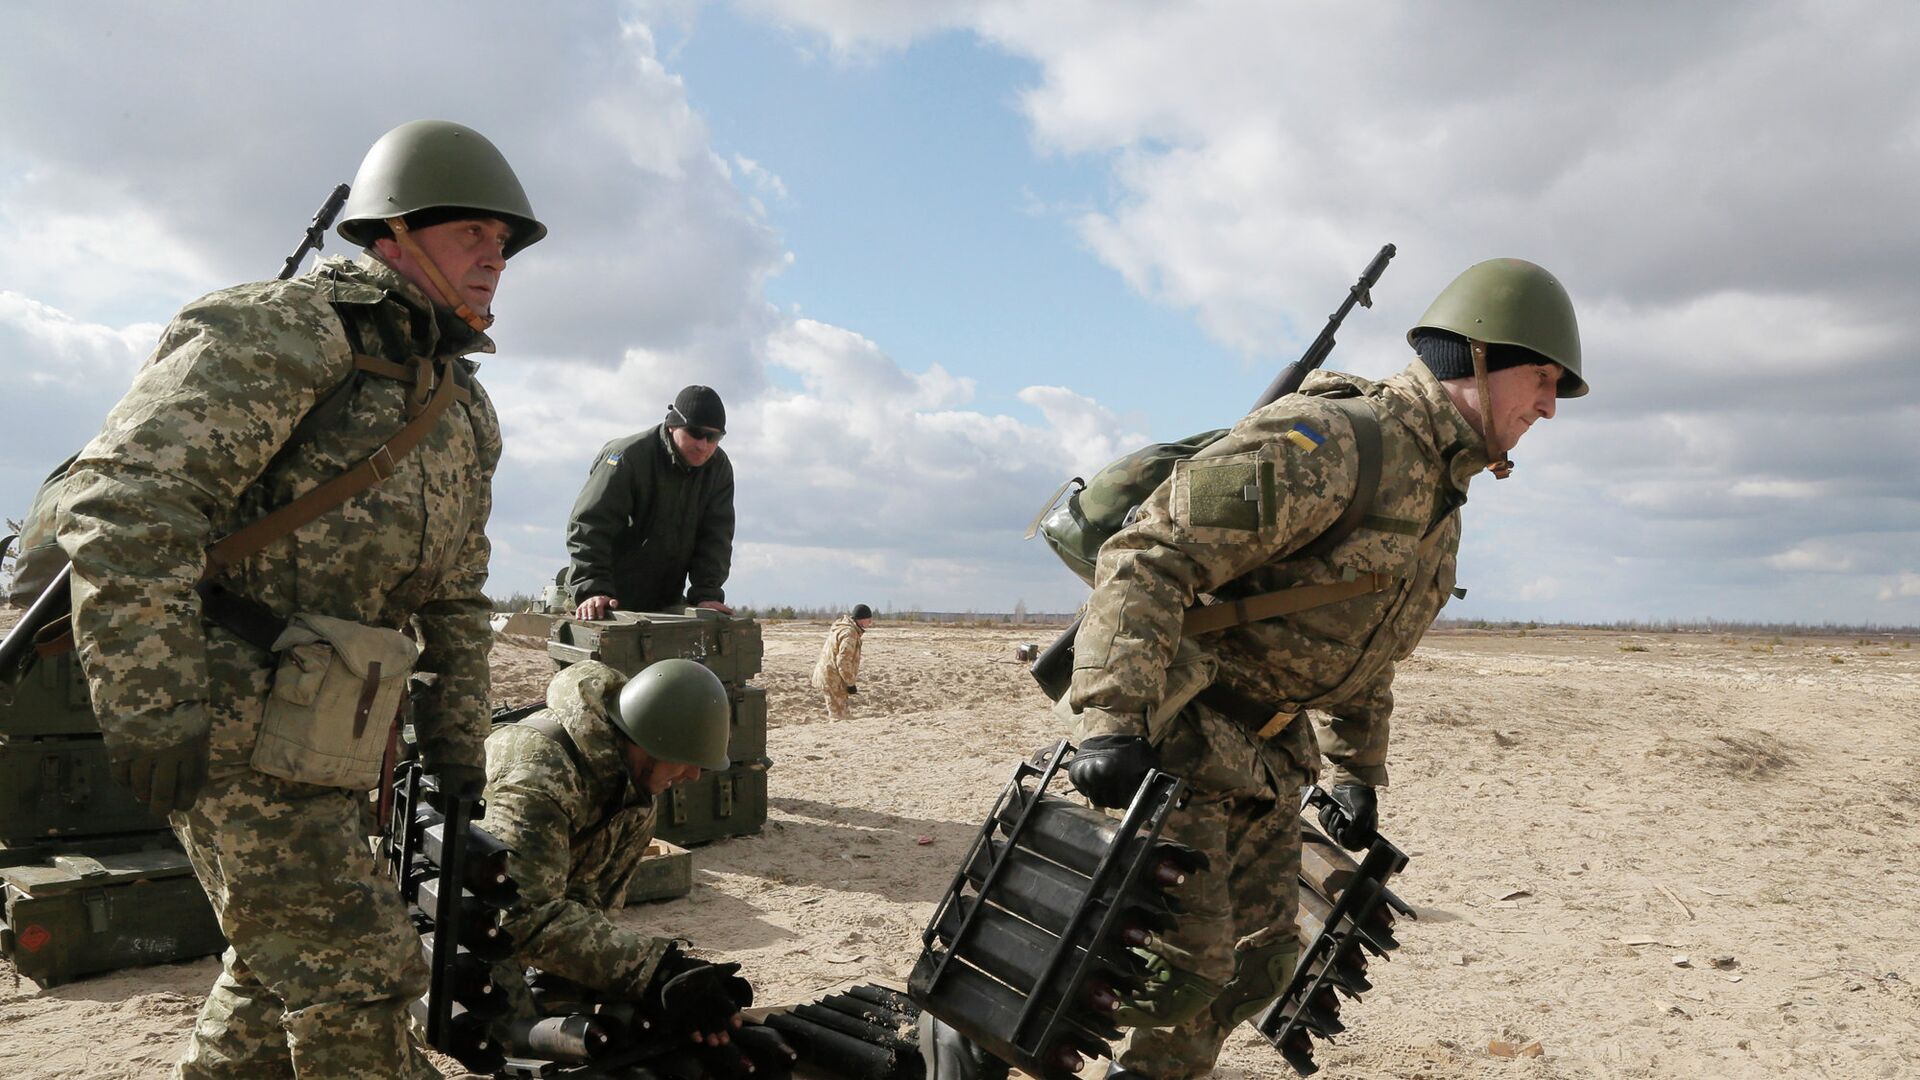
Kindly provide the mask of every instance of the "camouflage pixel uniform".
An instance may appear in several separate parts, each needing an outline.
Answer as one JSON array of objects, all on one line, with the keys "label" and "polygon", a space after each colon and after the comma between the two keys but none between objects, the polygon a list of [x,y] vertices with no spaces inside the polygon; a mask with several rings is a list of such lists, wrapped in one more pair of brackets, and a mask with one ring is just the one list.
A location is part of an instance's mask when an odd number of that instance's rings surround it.
[{"label": "camouflage pixel uniform", "polygon": [[[491,341],[442,311],[387,266],[367,255],[355,262],[332,258],[292,281],[246,284],[201,298],[179,313],[96,439],[81,454],[62,500],[60,540],[73,562],[75,634],[105,738],[115,754],[170,745],[210,728],[210,781],[195,806],[171,817],[231,946],[180,1067],[181,1076],[437,1076],[408,1035],[407,1006],[428,987],[422,953],[393,883],[375,868],[363,827],[364,793],[283,781],[248,766],[275,666],[273,655],[203,618],[195,589],[210,544],[368,457],[404,424],[410,384],[352,372],[355,350],[396,361],[493,351]],[[439,674],[414,720],[428,763],[480,766],[488,713],[488,605],[481,592],[487,570],[491,476],[501,451],[498,419],[465,360],[455,360],[473,400],[450,409],[391,476],[225,571],[216,580],[279,614],[316,613],[392,629],[410,626],[424,648],[417,669]],[[275,455],[314,404],[350,376],[359,380],[340,415],[280,460]]]},{"label": "camouflage pixel uniform", "polygon": [[[1296,934],[1299,789],[1319,772],[1315,740],[1332,765],[1333,780],[1383,786],[1394,663],[1411,652],[1453,588],[1460,517],[1446,512],[1464,501],[1468,479],[1487,464],[1485,444],[1419,362],[1378,384],[1329,371],[1312,375],[1301,394],[1286,397],[1242,420],[1229,434],[1177,468],[1143,505],[1140,516],[1101,548],[1094,591],[1078,636],[1070,704],[1079,715],[1076,735],[1147,734],[1158,746],[1162,767],[1189,780],[1193,798],[1169,818],[1167,836],[1209,852],[1213,868],[1177,890],[1190,912],[1166,938],[1167,954],[1234,999],[1255,994],[1223,1019],[1210,1008],[1179,1027],[1133,1029],[1119,1061],[1126,1067],[1156,1080],[1206,1075],[1234,1021],[1251,1015],[1285,984],[1263,987],[1276,973],[1250,970],[1234,985],[1236,954],[1281,951]],[[1232,716],[1198,701],[1164,719],[1158,714],[1181,637],[1182,611],[1203,595],[1229,600],[1381,570],[1402,579],[1387,591],[1199,636],[1192,642],[1218,665],[1215,683],[1263,704],[1257,714]],[[1363,524],[1323,558],[1289,558],[1336,522],[1355,491],[1357,450],[1351,423],[1340,409],[1309,394],[1368,397],[1382,432],[1383,460],[1378,494]],[[1430,527],[1441,531],[1424,558],[1417,549]],[[1264,740],[1255,733],[1277,715],[1282,728]],[[1317,732],[1309,727],[1307,708],[1327,715]]]},{"label": "camouflage pixel uniform", "polygon": [[[600,661],[586,661],[569,666],[554,677],[547,690],[547,709],[518,723],[501,725],[487,740],[486,814],[479,824],[513,850],[513,871],[520,897],[503,922],[517,953],[495,980],[508,989],[515,1016],[533,1012],[515,967],[532,966],[590,990],[638,998],[651,980],[669,941],[616,926],[610,915],[624,907],[627,890],[652,839],[658,811],[656,801],[632,780],[627,758],[628,741],[611,719],[626,678]],[[560,723],[573,747],[538,729],[543,719]]]},{"label": "camouflage pixel uniform", "polygon": [[824,694],[829,717],[835,720],[845,720],[850,718],[848,687],[857,685],[863,630],[849,613],[839,617],[830,628],[811,676],[811,684]]}]

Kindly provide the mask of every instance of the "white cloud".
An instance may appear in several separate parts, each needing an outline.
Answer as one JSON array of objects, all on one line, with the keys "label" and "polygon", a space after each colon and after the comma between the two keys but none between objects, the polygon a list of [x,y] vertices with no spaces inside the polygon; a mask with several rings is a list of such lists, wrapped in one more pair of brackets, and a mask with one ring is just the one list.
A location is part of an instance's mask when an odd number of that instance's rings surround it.
[{"label": "white cloud", "polygon": [[1528,582],[1519,589],[1518,595],[1521,600],[1529,602],[1552,601],[1561,595],[1561,582],[1551,577],[1541,577]]},{"label": "white cloud", "polygon": [[1825,573],[1844,573],[1854,568],[1854,561],[1849,555],[1828,544],[1820,542],[1809,542],[1800,544],[1767,558],[1764,563],[1773,569],[1790,572]]},{"label": "white cloud", "polygon": [[1920,598],[1920,574],[1909,571],[1902,571],[1895,580],[1883,586],[1877,595],[1878,599],[1883,602],[1899,599],[1909,599]]}]

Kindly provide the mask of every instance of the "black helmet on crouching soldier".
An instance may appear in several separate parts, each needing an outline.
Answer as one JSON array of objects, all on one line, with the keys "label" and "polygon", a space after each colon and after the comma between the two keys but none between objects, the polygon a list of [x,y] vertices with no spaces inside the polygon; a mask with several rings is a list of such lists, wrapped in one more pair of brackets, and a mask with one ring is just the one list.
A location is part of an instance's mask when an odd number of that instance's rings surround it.
[{"label": "black helmet on crouching soldier", "polygon": [[369,150],[355,176],[336,232],[364,248],[391,234],[390,219],[403,218],[411,229],[467,217],[494,217],[506,222],[513,230],[503,252],[509,258],[546,235],[546,228],[534,215],[525,191],[502,153],[478,131],[449,121],[421,120],[404,123],[383,135]]},{"label": "black helmet on crouching soldier", "polygon": [[710,669],[692,660],[675,658],[658,661],[628,679],[620,694],[619,707],[613,719],[623,733],[650,756],[671,763],[696,765],[705,770],[724,770],[731,764],[728,755],[731,708],[726,688]]}]

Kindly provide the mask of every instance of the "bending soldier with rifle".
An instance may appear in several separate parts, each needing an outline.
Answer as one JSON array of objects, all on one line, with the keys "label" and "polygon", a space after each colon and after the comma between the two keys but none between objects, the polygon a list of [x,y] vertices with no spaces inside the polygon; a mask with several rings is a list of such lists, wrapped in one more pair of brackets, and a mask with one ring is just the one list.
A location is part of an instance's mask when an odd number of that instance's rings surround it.
[{"label": "bending soldier with rifle", "polygon": [[[1364,849],[1376,835],[1377,789],[1384,787],[1395,661],[1408,656],[1453,591],[1463,505],[1471,477],[1486,469],[1505,476],[1508,452],[1535,423],[1555,415],[1556,399],[1586,393],[1574,309],[1561,283],[1533,263],[1504,258],[1472,266],[1446,287],[1407,336],[1418,359],[1379,383],[1331,371],[1314,374],[1184,459],[1098,551],[1091,596],[1075,638],[1066,701],[1075,715],[1074,786],[1098,807],[1121,807],[1155,766],[1188,779],[1192,798],[1169,816],[1164,836],[1207,852],[1213,868],[1173,890],[1189,914],[1151,946],[1155,976],[1117,1019],[1131,1030],[1116,1068],[1158,1080],[1210,1073],[1226,1034],[1278,996],[1295,968],[1300,789],[1329,761],[1331,804],[1321,815],[1330,833],[1347,848]],[[1392,251],[1388,248],[1356,289],[1359,298]]]},{"label": "bending soldier with rifle", "polygon": [[[792,1054],[769,1028],[743,1026],[740,1009],[752,1003],[751,987],[737,974],[739,964],[712,964],[690,956],[678,942],[618,926],[614,921],[655,832],[661,796],[676,783],[697,778],[703,769],[727,769],[731,710],[725,687],[713,672],[691,659],[666,659],[648,666],[629,679],[598,660],[573,664],[556,675],[548,687],[547,707],[518,722],[500,724],[487,741],[486,814],[479,824],[513,851],[520,894],[501,925],[515,942],[515,954],[494,981],[510,989],[523,985],[515,967],[533,967],[540,1001],[515,988],[502,1027],[510,1050],[534,1016],[589,1013],[597,1005],[603,1018],[646,1020],[672,1050],[700,1043],[706,1072],[722,1077],[740,1072],[743,1058],[761,1078],[783,1075]],[[533,1047],[515,1051],[533,1057]]]},{"label": "bending soldier with rifle", "polygon": [[478,790],[489,711],[487,567],[491,478],[502,448],[497,417],[466,356],[493,351],[490,307],[509,259],[545,234],[505,157],[477,131],[438,120],[398,126],[373,145],[358,173],[337,232],[365,249],[358,260],[326,259],[301,277],[235,286],[184,307],[63,483],[57,536],[71,562],[72,628],[115,775],[173,824],[231,946],[178,1069],[178,1076],[438,1077],[409,1035],[407,1007],[429,987],[419,939],[366,841],[365,814],[410,670],[435,675],[413,718],[425,763],[447,792]]}]

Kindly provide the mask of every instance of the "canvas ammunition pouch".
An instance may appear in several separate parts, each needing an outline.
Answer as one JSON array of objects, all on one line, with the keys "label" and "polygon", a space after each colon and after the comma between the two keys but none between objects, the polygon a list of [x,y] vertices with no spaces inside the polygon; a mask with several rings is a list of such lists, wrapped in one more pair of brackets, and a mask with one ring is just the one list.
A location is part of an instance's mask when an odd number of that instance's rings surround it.
[{"label": "canvas ammunition pouch", "polygon": [[257,770],[284,780],[357,790],[371,789],[379,780],[389,734],[420,646],[401,632],[315,614],[295,614],[274,644],[278,659],[250,764]]}]

